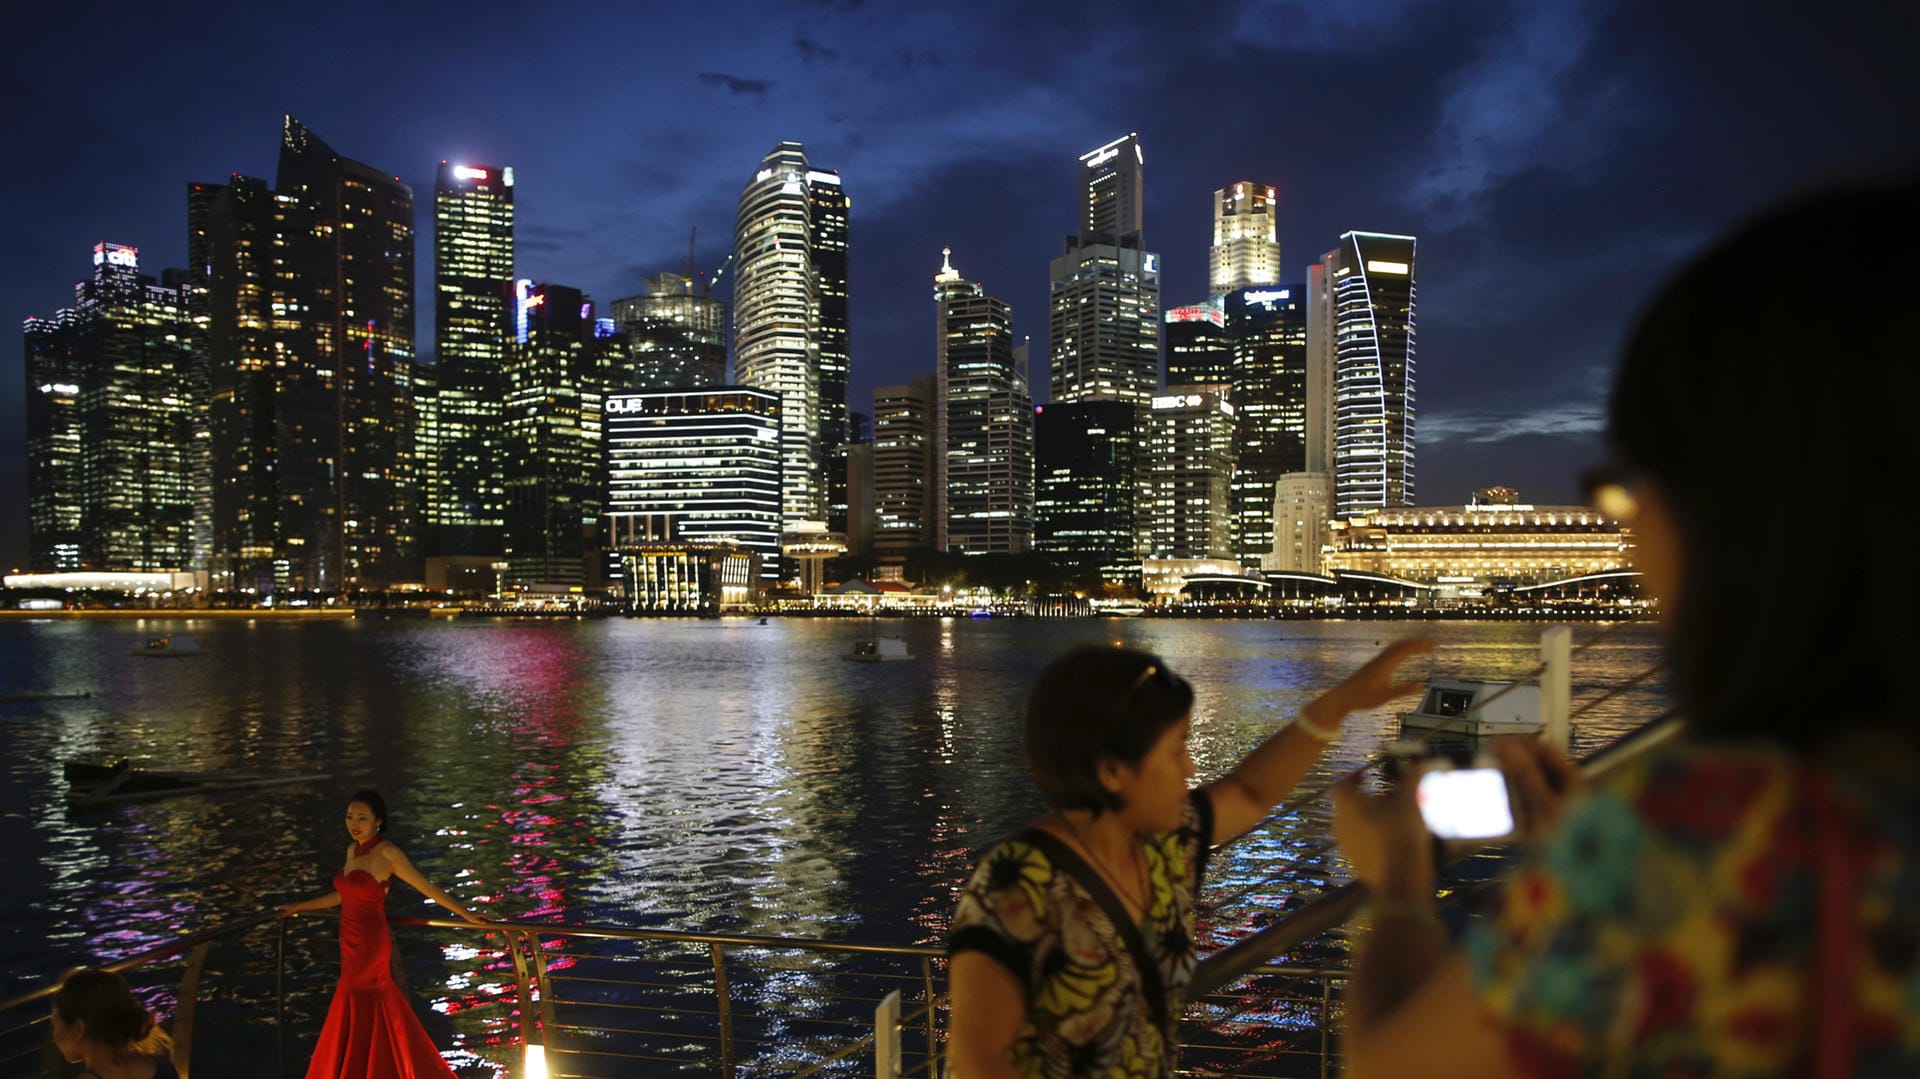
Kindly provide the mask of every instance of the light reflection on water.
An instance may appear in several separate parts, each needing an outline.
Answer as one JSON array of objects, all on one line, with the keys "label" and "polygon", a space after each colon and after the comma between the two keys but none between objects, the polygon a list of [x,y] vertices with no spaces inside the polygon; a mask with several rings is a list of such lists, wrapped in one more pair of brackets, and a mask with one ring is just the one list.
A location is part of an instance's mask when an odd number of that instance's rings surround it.
[{"label": "light reflection on water", "polygon": [[[1072,644],[1112,640],[1158,652],[1197,687],[1192,753],[1202,779],[1218,775],[1314,694],[1351,670],[1409,624],[1126,620],[884,622],[918,657],[909,663],[849,664],[837,658],[874,626],[861,620],[712,621],[192,623],[202,655],[168,660],[128,656],[153,627],[133,622],[0,622],[0,690],[92,691],[91,699],[0,706],[0,847],[18,884],[9,890],[0,965],[8,987],[45,979],[74,961],[107,959],[323,890],[344,849],[343,800],[358,787],[380,788],[393,808],[393,837],[432,880],[497,917],[902,943],[937,943],[975,851],[1039,811],[1018,749],[1021,698],[1044,663]],[[329,774],[329,781],[69,814],[62,803],[61,760],[127,756],[168,768]],[[1218,856],[1209,875],[1226,889],[1282,877],[1281,885],[1211,919],[1210,937],[1231,940],[1285,901],[1290,880],[1311,888],[1340,874],[1333,863],[1292,864],[1297,851],[1323,837],[1324,805],[1280,819]],[[481,1043],[502,1032],[499,1017],[464,1024],[465,999],[508,983],[497,949],[400,934],[413,979],[465,1040]],[[1540,625],[1448,622],[1419,627],[1440,641],[1432,673],[1476,677],[1518,675],[1536,663]],[[1575,661],[1575,700],[1639,672],[1656,657],[1652,627],[1634,625]],[[317,1025],[337,962],[329,927],[305,921],[288,935],[299,982],[295,1018]],[[1392,728],[1385,714],[1356,718],[1312,778],[1318,784],[1359,764]],[[1604,706],[1578,734],[1585,749],[1659,711],[1660,691],[1643,688]],[[247,970],[271,993],[271,945],[261,940]],[[435,907],[398,885],[389,912],[433,914]],[[800,1000],[805,986],[769,981],[758,994]],[[243,1011],[261,989],[232,988]],[[1576,626],[1576,644],[1600,630]]]}]

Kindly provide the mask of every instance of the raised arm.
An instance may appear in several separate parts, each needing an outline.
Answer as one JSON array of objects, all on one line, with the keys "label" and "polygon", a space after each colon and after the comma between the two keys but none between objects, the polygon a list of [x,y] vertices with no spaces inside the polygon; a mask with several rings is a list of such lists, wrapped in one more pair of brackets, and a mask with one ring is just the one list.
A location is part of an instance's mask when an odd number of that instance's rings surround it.
[{"label": "raised arm", "polygon": [[1426,638],[1411,638],[1390,644],[1353,674],[1302,708],[1297,721],[1283,726],[1244,758],[1230,773],[1205,787],[1214,808],[1214,844],[1222,843],[1251,829],[1291,792],[1316,761],[1349,713],[1372,708],[1421,691],[1424,682],[1395,680],[1396,671],[1407,657],[1432,652],[1433,642]]},{"label": "raised arm", "polygon": [[377,850],[383,853],[394,875],[415,888],[430,899],[467,921],[477,924],[488,924],[490,919],[471,912],[450,895],[425,877],[411,862],[405,853],[390,843],[380,845]]}]

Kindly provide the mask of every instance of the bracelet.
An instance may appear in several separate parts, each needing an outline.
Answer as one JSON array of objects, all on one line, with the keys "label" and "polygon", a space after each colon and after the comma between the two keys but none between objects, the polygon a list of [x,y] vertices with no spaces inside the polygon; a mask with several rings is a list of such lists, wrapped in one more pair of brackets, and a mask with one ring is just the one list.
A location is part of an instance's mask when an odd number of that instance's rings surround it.
[{"label": "bracelet", "polygon": [[1376,898],[1368,902],[1368,919],[1377,928],[1383,921],[1398,921],[1414,923],[1444,938],[1447,932],[1432,908],[1401,900]]},{"label": "bracelet", "polygon": [[1331,730],[1309,719],[1304,710],[1296,713],[1291,725],[1299,729],[1310,737],[1323,744],[1330,743],[1338,737],[1340,731],[1336,728]]}]

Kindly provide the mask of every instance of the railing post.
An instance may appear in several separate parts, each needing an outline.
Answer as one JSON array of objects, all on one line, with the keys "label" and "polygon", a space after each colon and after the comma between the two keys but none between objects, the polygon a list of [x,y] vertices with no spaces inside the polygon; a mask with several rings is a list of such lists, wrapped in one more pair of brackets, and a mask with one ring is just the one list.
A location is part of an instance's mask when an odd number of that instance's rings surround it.
[{"label": "railing post", "polygon": [[1549,627],[1541,636],[1541,661],[1544,669],[1541,676],[1542,738],[1563,754],[1570,746],[1571,722],[1571,628],[1562,625]]},{"label": "railing post", "polygon": [[710,942],[710,951],[714,972],[721,1042],[722,1062],[722,1075],[727,1079],[735,1079],[735,1067],[731,1008],[724,963],[724,952],[719,941]]},{"label": "railing post", "polygon": [[198,989],[212,940],[201,942],[191,950],[182,980],[178,1006],[174,1018],[172,1061],[181,1079],[190,1079],[190,1067]]},{"label": "railing post", "polygon": [[276,1009],[275,1027],[276,1037],[276,1076],[285,1079],[286,1074],[284,1049],[285,1041],[285,958],[288,918],[283,917],[277,920],[276,977],[275,987]]},{"label": "railing post", "polygon": [[929,1060],[929,1079],[940,1079],[940,1059],[937,1032],[936,998],[934,990],[931,959],[922,956],[921,964],[924,998],[926,1002],[926,1027],[927,1049]]},{"label": "railing post", "polygon": [[878,1079],[897,1079],[901,1074],[900,992],[896,988],[883,998],[875,1010],[874,1046],[875,1050],[875,1074]]},{"label": "railing post", "polygon": [[1319,1054],[1320,1072],[1320,1079],[1329,1079],[1330,1053],[1331,999],[1331,977],[1323,974],[1320,978],[1322,988],[1320,1010],[1319,1034],[1320,1048]]}]

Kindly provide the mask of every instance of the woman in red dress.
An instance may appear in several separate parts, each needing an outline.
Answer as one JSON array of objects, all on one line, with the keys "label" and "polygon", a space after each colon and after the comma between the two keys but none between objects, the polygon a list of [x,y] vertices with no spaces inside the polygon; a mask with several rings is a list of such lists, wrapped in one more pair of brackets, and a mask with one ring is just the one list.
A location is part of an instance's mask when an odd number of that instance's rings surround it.
[{"label": "woman in red dress", "polygon": [[386,891],[395,876],[470,923],[488,923],[423,876],[402,851],[384,840],[388,811],[379,793],[363,790],[353,796],[347,806],[346,825],[352,839],[342,870],[333,876],[334,891],[280,908],[283,915],[340,906],[341,974],[306,1079],[455,1079],[390,974],[391,940],[384,910]]}]

